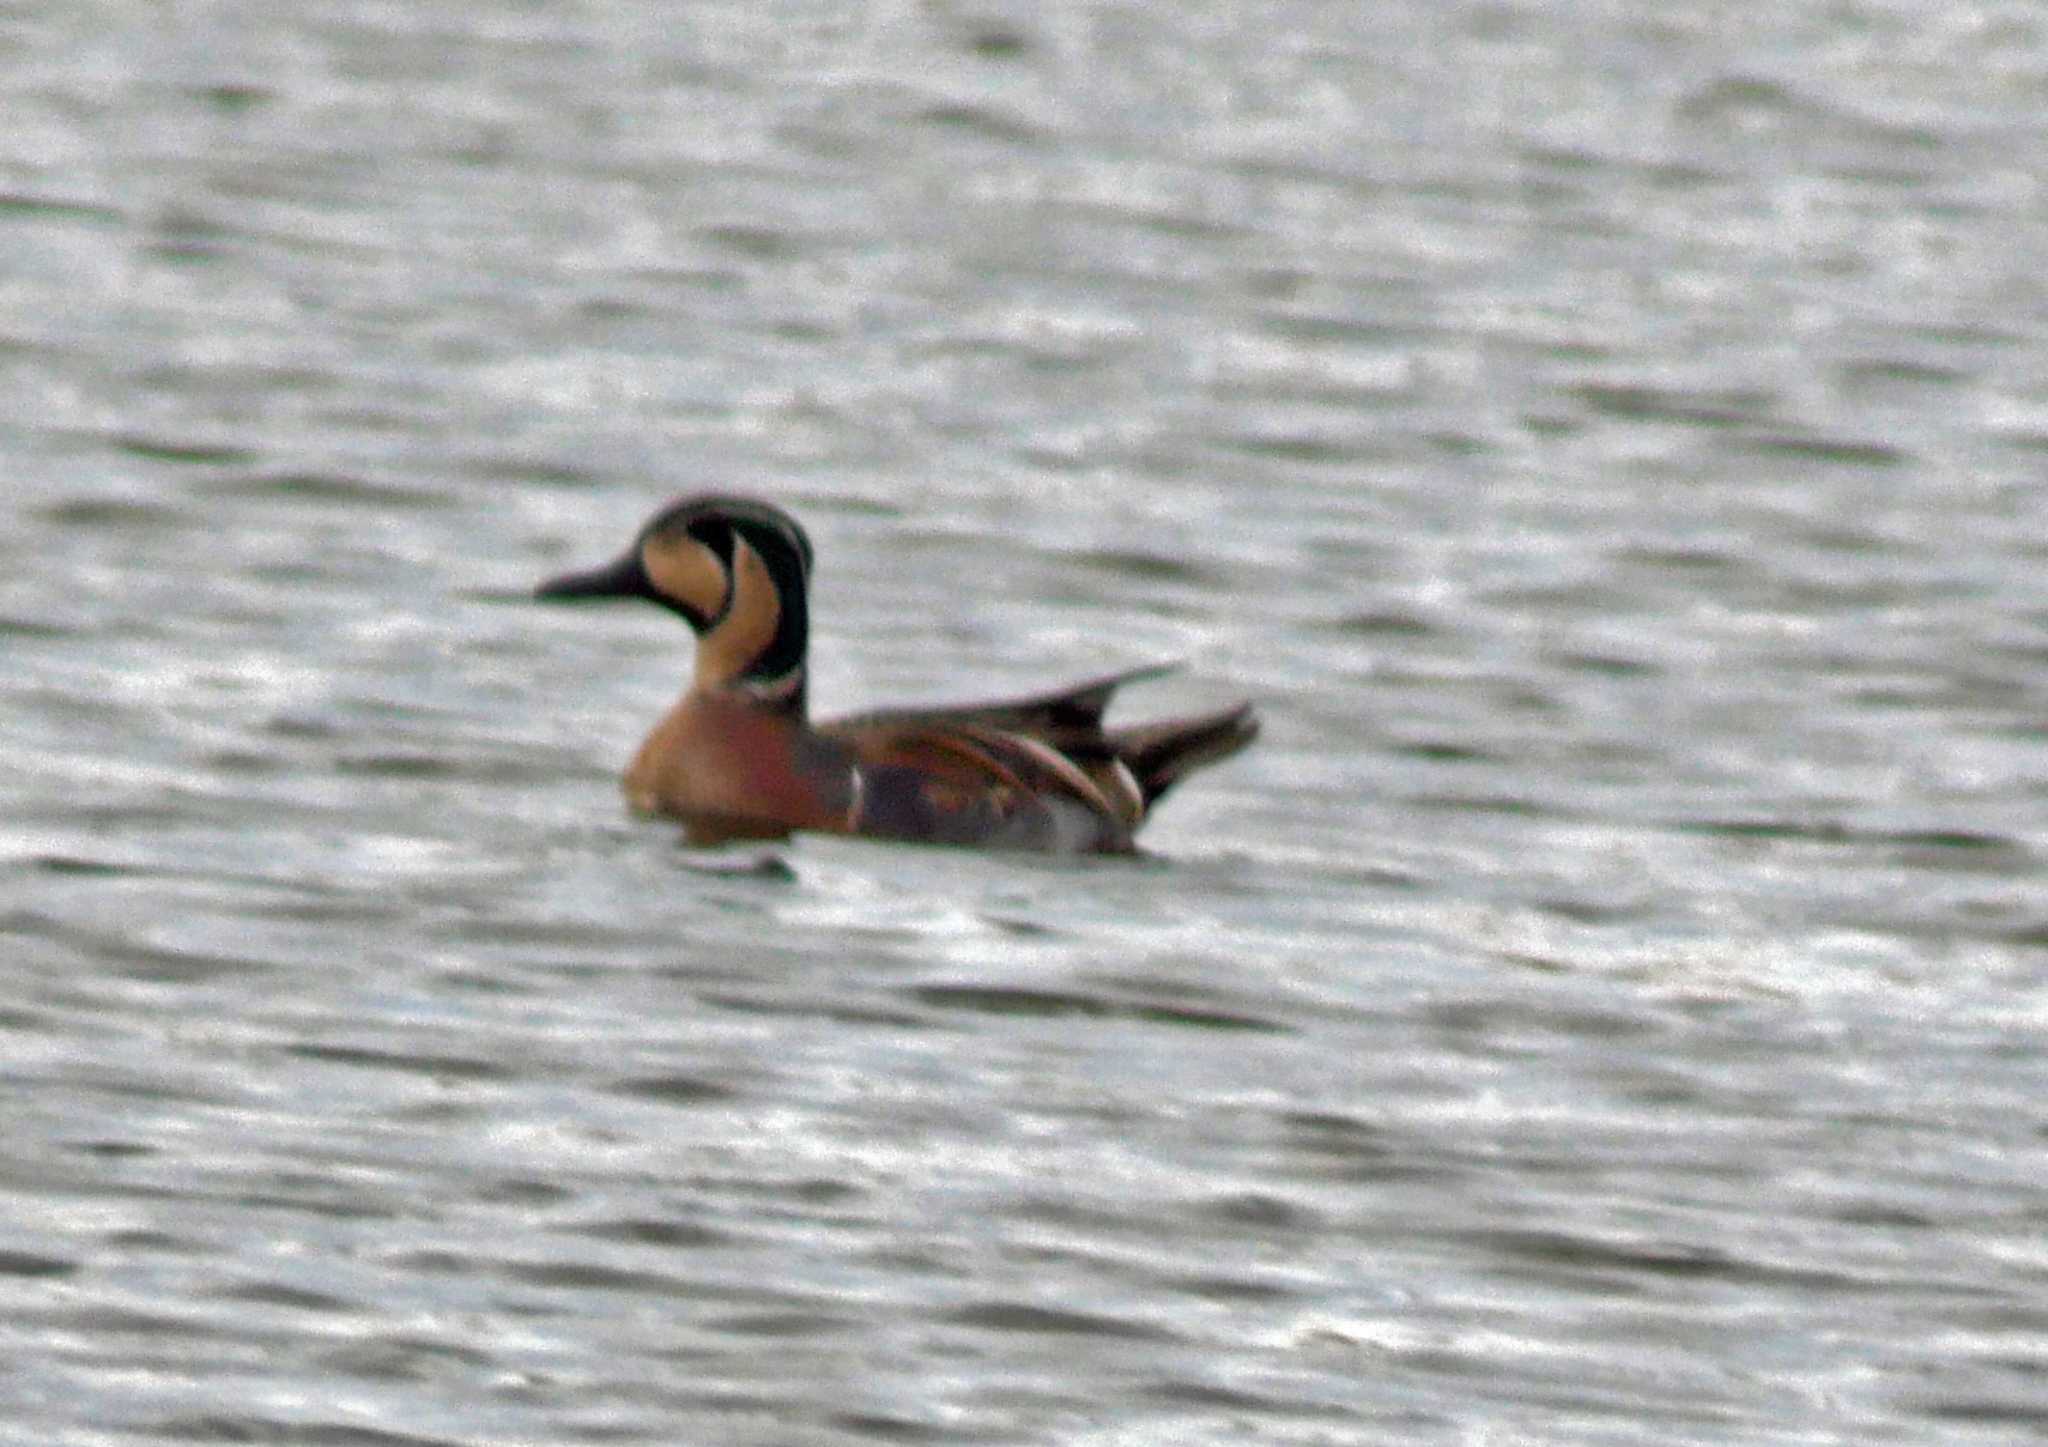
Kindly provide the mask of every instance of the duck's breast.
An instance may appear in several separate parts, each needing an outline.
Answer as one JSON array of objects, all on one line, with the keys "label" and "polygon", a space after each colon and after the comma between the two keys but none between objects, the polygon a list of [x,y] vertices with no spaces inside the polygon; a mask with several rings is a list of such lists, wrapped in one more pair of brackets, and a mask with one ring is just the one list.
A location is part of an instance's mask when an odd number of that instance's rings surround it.
[{"label": "duck's breast", "polygon": [[847,829],[853,798],[852,764],[845,748],[809,732],[800,720],[744,698],[692,692],[671,709],[644,741],[625,775],[625,793],[635,809],[678,817],[758,821],[777,829]]}]

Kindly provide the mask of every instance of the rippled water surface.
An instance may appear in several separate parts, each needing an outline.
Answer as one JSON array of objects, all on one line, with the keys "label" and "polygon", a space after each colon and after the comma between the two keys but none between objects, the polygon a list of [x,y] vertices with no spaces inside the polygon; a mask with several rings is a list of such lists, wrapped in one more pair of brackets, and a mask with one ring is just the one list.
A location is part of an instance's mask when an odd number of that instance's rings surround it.
[{"label": "rippled water surface", "polygon": [[[2026,6],[992,5],[185,5],[27,0],[0,26],[0,1439],[30,1443],[2009,1443],[2048,1434],[2048,298],[2040,109],[2048,29]],[[1138,861],[1052,862],[824,840],[704,856],[620,809],[616,772],[687,669],[687,635],[653,610],[543,610],[526,595],[544,573],[606,557],[668,496],[713,486],[783,501],[819,543],[815,693],[825,709],[1020,690],[1168,657],[1187,669],[1120,702],[1120,717],[1257,699],[1265,738],[1167,803]]]}]

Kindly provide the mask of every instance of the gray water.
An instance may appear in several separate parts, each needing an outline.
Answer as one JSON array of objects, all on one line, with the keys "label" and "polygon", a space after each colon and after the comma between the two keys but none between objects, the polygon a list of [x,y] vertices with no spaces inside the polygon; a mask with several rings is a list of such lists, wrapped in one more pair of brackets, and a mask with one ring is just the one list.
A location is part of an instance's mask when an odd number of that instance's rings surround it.
[{"label": "gray water", "polygon": [[[0,1440],[27,1443],[2010,1443],[2048,1434],[2048,299],[2048,23],[2030,8],[1960,5],[894,5],[164,4],[24,0],[0,19]],[[1187,669],[1120,702],[1120,718],[1255,698],[1265,738],[1166,803],[1138,861],[1039,861],[816,839],[704,857],[620,809],[616,773],[688,668],[684,630],[650,610],[544,610],[525,595],[544,573],[608,557],[669,496],[712,487],[779,499],[819,543],[815,692],[822,710],[1030,689],[1168,657]]]}]

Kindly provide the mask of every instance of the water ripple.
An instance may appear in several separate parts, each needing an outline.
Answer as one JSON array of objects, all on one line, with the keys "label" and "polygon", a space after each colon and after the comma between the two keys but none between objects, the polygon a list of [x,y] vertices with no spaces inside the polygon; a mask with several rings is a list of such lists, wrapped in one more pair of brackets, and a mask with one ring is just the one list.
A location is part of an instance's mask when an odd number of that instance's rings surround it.
[{"label": "water ripple", "polygon": [[[2042,720],[2048,714],[2038,189],[2028,172],[2047,29],[1920,6],[1661,11],[1412,4],[1018,11],[712,6],[682,28],[656,7],[188,7],[173,25],[26,0],[0,84],[0,373],[11,399],[0,566],[0,1207],[10,1428],[24,1441],[719,1442],[2010,1440],[2041,1430],[2043,1053]],[[537,578],[617,550],[662,498],[715,488],[785,501],[816,539],[812,687],[820,712],[1024,690],[1164,657],[1188,666],[1116,703],[1118,721],[1255,700],[1260,744],[1165,799],[1136,860],[1035,860],[814,838],[706,854],[622,809],[617,774],[690,672],[689,630],[654,611],[530,607]]]}]

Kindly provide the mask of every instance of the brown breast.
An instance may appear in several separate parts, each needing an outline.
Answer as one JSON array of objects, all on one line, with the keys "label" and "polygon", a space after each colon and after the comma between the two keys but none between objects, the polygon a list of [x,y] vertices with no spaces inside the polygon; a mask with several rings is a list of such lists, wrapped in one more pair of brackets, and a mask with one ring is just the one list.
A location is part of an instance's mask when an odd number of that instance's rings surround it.
[{"label": "brown breast", "polygon": [[793,829],[845,830],[852,801],[852,761],[844,747],[818,737],[801,721],[736,691],[690,691],[674,706],[643,742],[625,776],[628,801],[638,810],[681,818],[759,822],[771,832]]}]

